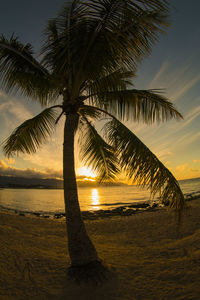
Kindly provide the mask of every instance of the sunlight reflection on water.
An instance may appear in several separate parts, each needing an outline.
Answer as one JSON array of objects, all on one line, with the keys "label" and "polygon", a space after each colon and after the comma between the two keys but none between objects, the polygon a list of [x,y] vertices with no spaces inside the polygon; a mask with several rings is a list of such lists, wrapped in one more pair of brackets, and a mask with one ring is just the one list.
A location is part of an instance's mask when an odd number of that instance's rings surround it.
[{"label": "sunlight reflection on water", "polygon": [[91,194],[91,200],[92,200],[91,202],[93,203],[91,203],[94,207],[95,205],[95,209],[100,209],[100,207],[98,206],[100,203],[100,199],[98,189],[92,189]]}]

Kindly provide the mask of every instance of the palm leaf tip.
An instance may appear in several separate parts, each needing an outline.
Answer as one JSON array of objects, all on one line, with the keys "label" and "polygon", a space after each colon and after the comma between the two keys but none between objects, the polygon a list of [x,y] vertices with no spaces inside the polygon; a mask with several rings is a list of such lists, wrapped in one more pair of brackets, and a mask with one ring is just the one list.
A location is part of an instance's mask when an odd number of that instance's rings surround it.
[{"label": "palm leaf tip", "polygon": [[[97,106],[103,109],[105,109],[110,113],[115,115],[118,119],[123,120],[143,121],[144,123],[151,124],[156,122],[160,123],[172,119],[179,119],[183,118],[181,114],[177,111],[173,104],[165,97],[162,95],[160,90],[144,90],[128,89],[124,89],[105,91],[102,89],[98,96],[101,101],[97,102]],[[94,99],[91,99],[91,104],[93,104],[92,101]]]},{"label": "palm leaf tip", "polygon": [[168,206],[178,212],[184,209],[185,207],[185,199],[183,194],[177,181],[173,178],[173,183],[172,181],[167,183],[164,187],[160,198],[162,203],[166,206]]},{"label": "palm leaf tip", "polygon": [[35,153],[42,143],[44,143],[47,139],[52,133],[54,129],[56,120],[58,113],[52,108],[47,108],[40,113],[36,116],[26,121],[16,128],[6,141],[5,141],[3,146],[3,150],[6,156],[10,157],[14,154],[25,153]]},{"label": "palm leaf tip", "polygon": [[11,38],[7,39],[2,35],[0,38],[0,87],[8,93],[19,92],[23,95],[31,97],[37,101],[39,101],[42,105],[46,105],[49,101],[53,101],[53,99],[58,98],[58,91],[56,88],[54,79],[49,72],[42,64],[41,62],[36,59],[33,54],[32,46],[29,44],[22,44],[17,37],[11,36]]},{"label": "palm leaf tip", "polygon": [[119,158],[119,162],[123,170],[128,177],[134,182],[141,185],[145,186],[150,189],[152,195],[154,196],[160,193],[160,197],[161,201],[165,204],[169,203],[169,207],[175,209],[176,211],[180,211],[184,208],[185,204],[184,196],[181,190],[177,181],[172,174],[159,160],[141,140],[137,136],[118,120],[114,118],[106,124],[105,124],[104,128],[105,134],[111,145],[117,149],[117,155]]}]

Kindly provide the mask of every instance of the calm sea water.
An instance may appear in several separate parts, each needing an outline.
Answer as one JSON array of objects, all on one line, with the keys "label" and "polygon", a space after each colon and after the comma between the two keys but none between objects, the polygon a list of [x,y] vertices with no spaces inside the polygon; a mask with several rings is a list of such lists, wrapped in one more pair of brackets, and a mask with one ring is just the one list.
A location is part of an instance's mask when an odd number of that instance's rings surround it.
[{"label": "calm sea water", "polygon": [[[27,212],[53,213],[64,212],[64,203],[63,190],[41,189],[0,189],[0,207],[3,208]],[[86,210],[109,209],[120,205],[124,205],[141,202],[146,202],[150,200],[150,193],[143,188],[136,186],[121,186],[105,187],[101,186],[96,188],[83,187],[78,189],[80,204],[82,210]],[[188,180],[180,181],[180,185],[185,195],[191,195],[193,196],[200,195],[200,179],[192,179]]]}]

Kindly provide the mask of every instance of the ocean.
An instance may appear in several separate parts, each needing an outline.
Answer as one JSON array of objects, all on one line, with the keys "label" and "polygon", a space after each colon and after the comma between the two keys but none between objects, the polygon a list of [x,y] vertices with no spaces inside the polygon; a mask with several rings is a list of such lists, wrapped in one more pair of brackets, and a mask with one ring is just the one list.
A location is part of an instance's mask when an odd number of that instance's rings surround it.
[{"label": "ocean", "polygon": [[[0,189],[0,209],[7,209],[22,212],[35,212],[45,214],[64,213],[64,197],[62,189],[6,189]],[[150,192],[147,190],[138,186],[131,186],[124,185],[120,186],[111,186],[107,187],[103,186],[99,186],[94,188],[88,187],[79,187],[78,191],[81,210],[86,211],[92,211],[102,209],[111,209],[115,207],[150,201]],[[200,197],[200,178],[196,179],[192,179],[179,181],[182,190],[186,198],[193,198]]]}]

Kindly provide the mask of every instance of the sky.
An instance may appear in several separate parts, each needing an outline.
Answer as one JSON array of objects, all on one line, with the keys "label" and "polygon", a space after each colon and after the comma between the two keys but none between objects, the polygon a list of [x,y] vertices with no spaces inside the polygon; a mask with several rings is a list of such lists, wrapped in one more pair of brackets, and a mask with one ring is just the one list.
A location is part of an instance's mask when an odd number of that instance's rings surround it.
[{"label": "sky", "polygon": [[[138,69],[134,84],[136,89],[147,89],[158,88],[164,89],[164,95],[173,102],[176,108],[182,113],[184,120],[178,121],[169,121],[161,124],[147,125],[135,123],[127,123],[128,126],[172,172],[177,179],[195,178],[200,177],[200,64],[200,20],[199,16],[200,6],[200,0],[171,0],[171,24],[164,35],[160,36],[160,40],[152,49],[151,55],[142,62]],[[56,12],[60,9],[64,2],[60,0],[36,0],[32,1],[22,0],[8,0],[1,3],[0,18],[0,32],[8,37],[14,32],[25,43],[32,43],[37,54],[42,42],[42,33],[48,19],[56,16]],[[63,133],[63,123],[59,122],[56,131],[46,144],[33,155],[22,155],[8,159],[3,155],[2,146],[0,150],[0,175],[9,175],[29,177],[62,178],[62,155]],[[18,95],[7,95],[0,89],[0,144],[11,134],[14,129],[27,119],[39,113],[41,109],[39,105]],[[84,175],[89,176],[94,175],[79,161],[77,149],[76,154],[76,165],[77,175]]]}]

